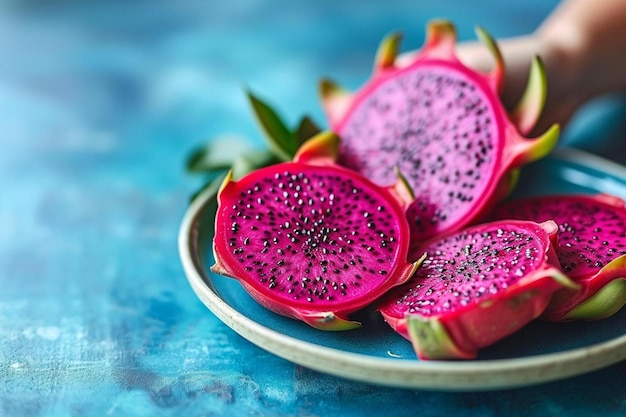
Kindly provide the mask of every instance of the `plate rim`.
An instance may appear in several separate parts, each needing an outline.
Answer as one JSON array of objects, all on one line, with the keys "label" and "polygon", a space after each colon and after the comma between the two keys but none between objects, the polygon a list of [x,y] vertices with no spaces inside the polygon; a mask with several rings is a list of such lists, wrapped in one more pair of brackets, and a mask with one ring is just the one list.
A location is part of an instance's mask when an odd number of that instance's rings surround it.
[{"label": "plate rim", "polygon": [[[582,374],[614,364],[626,359],[626,334],[603,342],[563,351],[516,358],[463,361],[429,361],[376,357],[320,345],[284,334],[259,323],[241,313],[219,296],[210,285],[212,279],[207,275],[199,248],[199,224],[203,212],[219,187],[219,182],[215,182],[201,192],[188,207],[181,222],[178,241],[179,253],[186,277],[195,294],[210,311],[227,326],[253,344],[273,354],[296,364],[325,373],[365,383],[401,388],[427,389],[453,391],[475,391],[514,388],[547,382]],[[568,161],[626,179],[626,167],[587,152],[571,148],[561,148],[554,151],[549,157]]]}]

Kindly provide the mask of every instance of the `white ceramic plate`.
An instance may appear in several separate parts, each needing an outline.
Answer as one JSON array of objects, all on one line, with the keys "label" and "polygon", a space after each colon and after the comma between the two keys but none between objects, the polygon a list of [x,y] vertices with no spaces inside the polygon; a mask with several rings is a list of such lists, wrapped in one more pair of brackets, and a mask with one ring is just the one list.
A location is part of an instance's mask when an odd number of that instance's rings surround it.
[{"label": "white ceramic plate", "polygon": [[[180,255],[189,283],[202,302],[224,323],[249,341],[272,353],[298,364],[326,373],[373,384],[401,387],[446,390],[477,390],[498,389],[529,385],[574,376],[610,365],[626,359],[626,307],[609,319],[589,323],[583,322],[560,324],[535,321],[519,332],[481,351],[477,359],[468,361],[426,361],[416,359],[409,343],[390,329],[375,312],[365,311],[357,318],[364,324],[363,328],[345,332],[321,332],[297,321],[273,314],[261,307],[247,295],[235,280],[212,274],[208,268],[212,263],[211,241],[213,236],[216,186],[200,194],[189,207],[181,226],[179,238]],[[560,150],[549,157],[524,169],[516,194],[520,196],[553,193],[588,193],[605,192],[626,198],[626,168],[578,151]]]}]

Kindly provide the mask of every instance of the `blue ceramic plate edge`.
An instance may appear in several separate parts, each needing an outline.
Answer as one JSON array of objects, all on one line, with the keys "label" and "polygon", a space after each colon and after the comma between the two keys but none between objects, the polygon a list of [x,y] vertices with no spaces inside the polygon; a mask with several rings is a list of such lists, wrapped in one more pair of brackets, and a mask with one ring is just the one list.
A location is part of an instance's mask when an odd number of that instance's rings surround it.
[{"label": "blue ceramic plate edge", "polygon": [[[242,314],[223,300],[213,289],[199,247],[199,231],[202,214],[216,194],[219,184],[214,184],[199,195],[190,205],[182,220],[179,235],[179,253],[185,274],[192,289],[209,310],[225,324],[244,338],[265,350],[294,363],[322,372],[366,383],[396,387],[459,391],[469,391],[503,389],[537,384],[578,375],[608,366],[626,359],[626,334],[608,341],[562,352],[543,354],[521,358],[465,361],[424,361],[375,357],[322,346],[286,335],[258,323]],[[552,153],[551,157],[570,161],[620,177],[626,178],[626,169],[617,164],[582,151],[563,148]]]}]

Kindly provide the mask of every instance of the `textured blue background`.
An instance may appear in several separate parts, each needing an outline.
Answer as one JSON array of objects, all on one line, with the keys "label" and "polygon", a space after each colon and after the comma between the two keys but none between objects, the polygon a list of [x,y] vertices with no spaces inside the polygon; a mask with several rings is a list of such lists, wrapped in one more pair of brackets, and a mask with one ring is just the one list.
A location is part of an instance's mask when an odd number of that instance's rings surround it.
[{"label": "textured blue background", "polygon": [[[372,415],[549,416],[622,415],[626,413],[625,363],[580,377],[536,387],[493,393],[442,393],[381,388],[342,380],[298,367],[256,348],[224,326],[199,302],[185,281],[176,247],[178,228],[190,196],[201,181],[184,173],[183,164],[190,150],[216,136],[230,133],[255,142],[261,141],[241,90],[247,85],[279,106],[290,123],[306,110],[322,121],[317,103],[316,81],[325,74],[355,88],[369,75],[373,53],[381,36],[395,29],[403,30],[406,48],[421,46],[425,21],[437,16],[456,20],[462,40],[471,38],[474,24],[482,25],[498,38],[530,32],[557,2],[534,0],[500,2],[447,0],[384,2],[349,0],[120,1],[4,0],[0,10],[0,416],[13,416],[192,415],[288,415],[329,416]],[[625,133],[623,112],[611,97],[580,114],[563,140],[613,156]]]}]

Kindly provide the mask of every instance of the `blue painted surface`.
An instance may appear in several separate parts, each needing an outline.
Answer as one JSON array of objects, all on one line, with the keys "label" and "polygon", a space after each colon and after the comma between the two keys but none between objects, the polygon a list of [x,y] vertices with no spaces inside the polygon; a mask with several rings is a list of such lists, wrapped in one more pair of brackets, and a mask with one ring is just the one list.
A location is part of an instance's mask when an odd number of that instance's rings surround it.
[{"label": "blue painted surface", "polygon": [[[368,77],[373,52],[382,34],[402,28],[408,47],[421,45],[424,22],[439,15],[457,21],[462,39],[469,39],[477,22],[499,37],[530,32],[552,8],[556,1],[467,2],[457,1],[397,1],[391,5],[353,0],[328,2],[312,1],[116,1],[7,0],[0,5],[0,391],[0,416],[198,415],[287,415],[332,416],[371,415],[551,416],[624,415],[626,408],[626,362],[581,377],[524,389],[478,393],[444,393],[390,389],[346,381],[295,366],[247,343],[211,315],[195,296],[185,281],[176,247],[177,231],[189,198],[201,181],[184,173],[183,164],[190,150],[212,137],[231,132],[256,142],[260,140],[241,91],[246,84],[279,105],[288,121],[308,110],[321,121],[314,84],[321,75],[329,75],[352,88]],[[586,122],[568,134],[582,146],[602,143],[621,120],[612,113],[614,123],[592,131]]]}]

